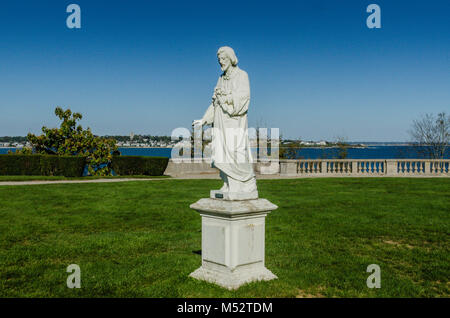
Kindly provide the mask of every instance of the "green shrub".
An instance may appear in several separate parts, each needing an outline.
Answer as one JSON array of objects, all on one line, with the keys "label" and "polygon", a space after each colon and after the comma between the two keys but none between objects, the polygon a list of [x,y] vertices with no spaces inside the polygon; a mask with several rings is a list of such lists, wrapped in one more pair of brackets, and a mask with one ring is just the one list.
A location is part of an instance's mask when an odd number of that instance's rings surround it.
[{"label": "green shrub", "polygon": [[65,156],[43,155],[36,154],[34,155],[8,154],[10,155],[0,155],[0,175],[32,175],[55,176],[78,177],[82,176],[86,162],[86,158],[78,156]]},{"label": "green shrub", "polygon": [[6,155],[0,155],[0,175],[41,175],[40,160],[41,155],[22,155],[8,154]]},{"label": "green shrub", "polygon": [[169,158],[161,157],[132,156],[114,156],[112,160],[112,168],[114,172],[118,175],[141,175],[158,176],[162,176],[168,164]]},{"label": "green shrub", "polygon": [[41,175],[50,176],[80,177],[82,176],[86,163],[86,158],[79,156],[60,156],[46,155],[42,155],[40,163],[41,167]]},{"label": "green shrub", "polygon": [[[82,176],[86,163],[86,158],[81,156],[68,156],[46,155],[35,154],[31,155],[12,154],[0,155],[0,175],[31,175],[54,176],[79,177]],[[169,158],[159,157],[131,156],[114,156],[112,162],[112,168],[117,175],[141,175],[158,176],[163,175],[168,163]]]}]

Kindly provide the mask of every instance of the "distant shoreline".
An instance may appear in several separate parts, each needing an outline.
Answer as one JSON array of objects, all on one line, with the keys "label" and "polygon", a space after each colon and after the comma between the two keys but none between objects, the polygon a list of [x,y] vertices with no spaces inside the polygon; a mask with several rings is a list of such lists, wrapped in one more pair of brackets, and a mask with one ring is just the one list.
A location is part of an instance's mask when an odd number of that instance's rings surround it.
[{"label": "distant shoreline", "polygon": [[[380,144],[378,145],[353,146],[351,145],[345,146],[345,148],[365,148],[383,146],[387,147],[392,146],[413,146],[409,144]],[[117,148],[134,149],[171,149],[175,147],[131,147],[121,146]],[[301,148],[316,149],[314,148],[324,149],[341,148],[338,146],[300,146],[299,149]],[[16,148],[18,147],[8,147],[0,146],[0,149],[21,149],[25,147]],[[288,146],[280,146],[280,148],[288,148]]]}]

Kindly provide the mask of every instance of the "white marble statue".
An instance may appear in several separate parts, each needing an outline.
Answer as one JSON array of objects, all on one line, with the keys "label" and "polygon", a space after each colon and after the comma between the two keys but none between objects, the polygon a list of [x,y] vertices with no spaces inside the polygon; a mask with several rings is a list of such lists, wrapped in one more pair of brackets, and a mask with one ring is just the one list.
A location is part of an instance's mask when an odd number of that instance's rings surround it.
[{"label": "white marble statue", "polygon": [[193,121],[193,125],[212,125],[212,141],[211,166],[219,169],[224,185],[220,190],[211,190],[211,197],[232,200],[240,200],[257,199],[258,195],[255,176],[252,163],[253,162],[248,135],[248,121],[247,114],[250,101],[250,90],[248,74],[237,66],[238,60],[232,48],[225,46],[219,49],[217,53],[219,63],[223,73],[219,78],[212,97],[212,101],[202,119]]}]

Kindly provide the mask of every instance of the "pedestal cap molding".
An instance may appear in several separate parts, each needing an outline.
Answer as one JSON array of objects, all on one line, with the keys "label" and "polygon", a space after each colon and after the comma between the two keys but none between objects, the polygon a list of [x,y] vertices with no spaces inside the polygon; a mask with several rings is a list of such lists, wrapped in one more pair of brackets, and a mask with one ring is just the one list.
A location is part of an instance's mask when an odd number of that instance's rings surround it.
[{"label": "pedestal cap molding", "polygon": [[203,214],[210,214],[217,215],[230,218],[235,217],[251,214],[268,213],[278,208],[278,206],[272,203],[266,199],[262,199],[235,201],[231,201],[227,200],[206,198],[203,198],[189,206],[193,209]]}]

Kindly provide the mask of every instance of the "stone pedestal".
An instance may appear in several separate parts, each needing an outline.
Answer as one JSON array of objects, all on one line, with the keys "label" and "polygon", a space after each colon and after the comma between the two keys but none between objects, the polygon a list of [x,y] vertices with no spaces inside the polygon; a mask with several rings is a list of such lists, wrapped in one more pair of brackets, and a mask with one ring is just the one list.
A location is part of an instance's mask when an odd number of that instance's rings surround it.
[{"label": "stone pedestal", "polygon": [[277,209],[277,206],[265,199],[234,201],[220,199],[204,198],[189,206],[199,212],[202,218],[202,266],[190,274],[191,277],[217,284],[230,290],[238,288],[245,283],[262,280],[270,280],[278,278],[264,266],[265,252],[265,218],[270,211]]}]

